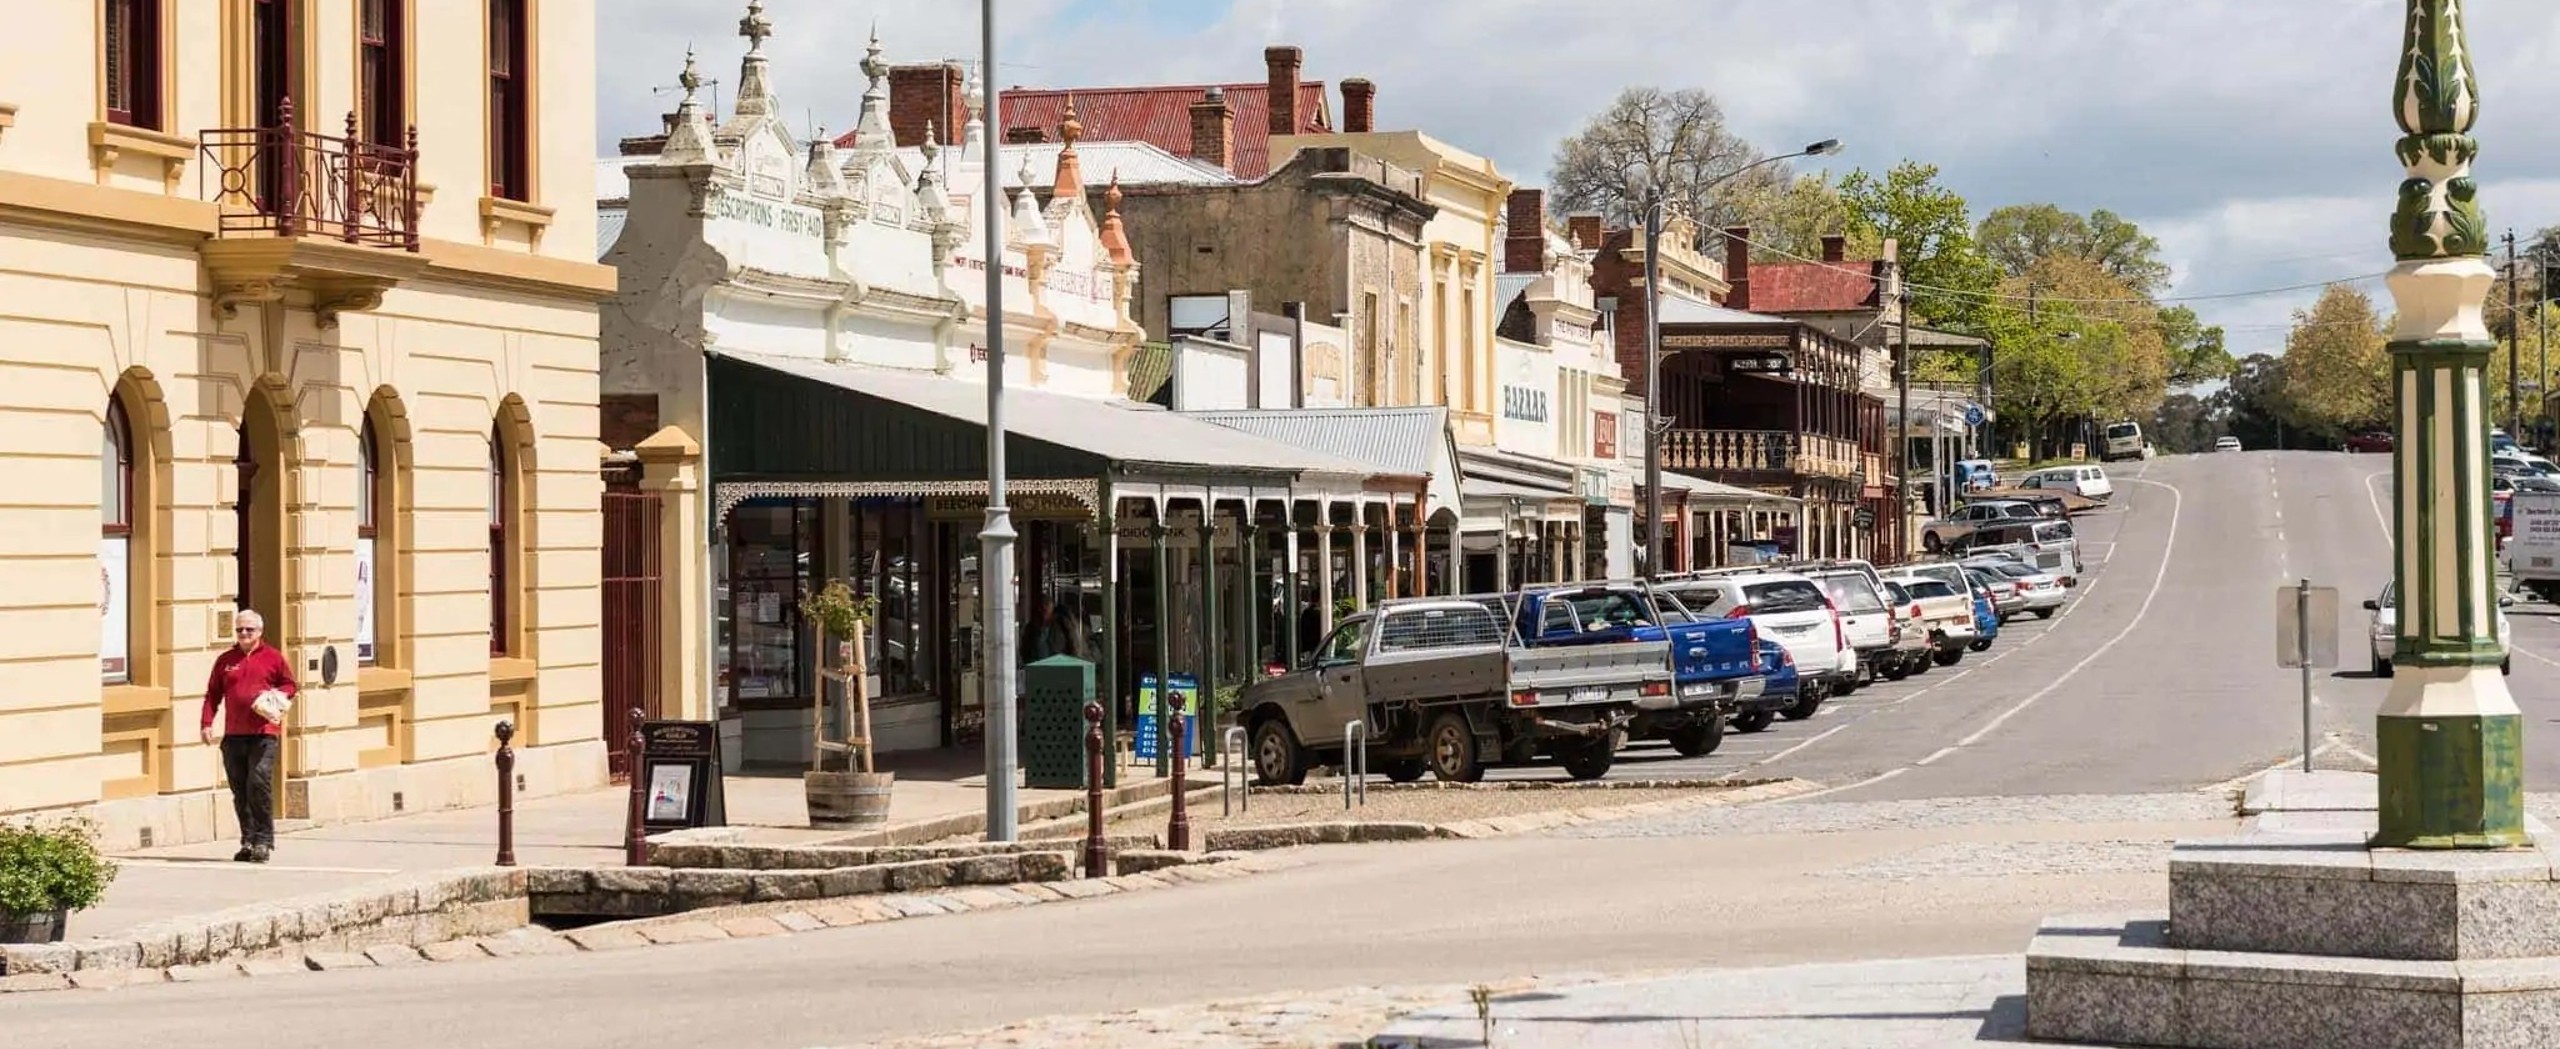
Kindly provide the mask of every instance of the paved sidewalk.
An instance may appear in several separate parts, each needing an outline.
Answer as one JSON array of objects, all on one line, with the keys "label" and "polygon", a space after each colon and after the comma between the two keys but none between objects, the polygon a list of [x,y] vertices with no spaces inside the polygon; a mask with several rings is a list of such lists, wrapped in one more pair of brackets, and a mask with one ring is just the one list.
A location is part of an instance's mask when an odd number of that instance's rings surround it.
[{"label": "paved sidewalk", "polygon": [[[1543,987],[1492,999],[1492,1045],[1508,1049],[1773,1049],[1818,1046],[1828,1049],[1935,1049],[1956,1046],[2029,1044],[2024,1035],[2024,969],[2016,955],[1696,972],[1629,982]],[[1485,1022],[1472,1002],[1461,998],[1437,1004],[1386,1027],[1372,1043],[1384,1049],[1485,1045]]]},{"label": "paved sidewalk", "polygon": [[[400,873],[490,864],[495,857],[496,810],[491,806],[418,813],[381,820],[281,831],[274,860],[266,865],[233,863],[236,839],[117,854],[122,870],[101,907],[71,915],[69,937],[103,934],[162,919],[336,889]],[[629,793],[619,785],[601,790],[520,801],[515,810],[516,859],[523,865],[620,864]],[[889,829],[914,828],[984,813],[985,779],[976,752],[936,751],[883,761],[883,769],[897,771]],[[810,828],[800,776],[779,774],[724,777],[729,823],[750,841],[789,844],[844,837],[854,830]],[[1016,795],[1027,811],[1063,803],[1082,808],[1081,790],[1024,790]],[[1152,769],[1123,767],[1123,787],[1153,783]],[[1191,769],[1192,782],[1215,785],[1216,770]],[[960,834],[982,833],[983,820]]]}]

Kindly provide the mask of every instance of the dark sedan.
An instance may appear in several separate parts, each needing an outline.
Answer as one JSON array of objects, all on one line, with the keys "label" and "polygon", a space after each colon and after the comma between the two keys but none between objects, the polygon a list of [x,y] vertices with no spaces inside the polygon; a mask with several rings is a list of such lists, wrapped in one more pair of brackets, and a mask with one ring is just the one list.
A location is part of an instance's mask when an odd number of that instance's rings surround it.
[{"label": "dark sedan", "polygon": [[2345,443],[2345,450],[2350,453],[2391,453],[2395,447],[2395,439],[2392,433],[2385,431],[2371,431],[2349,437]]}]

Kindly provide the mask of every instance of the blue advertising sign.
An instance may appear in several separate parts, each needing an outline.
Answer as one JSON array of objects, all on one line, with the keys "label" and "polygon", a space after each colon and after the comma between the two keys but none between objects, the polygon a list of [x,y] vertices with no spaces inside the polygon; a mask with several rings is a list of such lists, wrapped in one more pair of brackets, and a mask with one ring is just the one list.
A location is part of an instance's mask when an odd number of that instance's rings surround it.
[{"label": "blue advertising sign", "polygon": [[[1157,703],[1156,679],[1152,674],[1139,678],[1138,712],[1135,725],[1135,757],[1140,760],[1154,760],[1158,755],[1164,733],[1163,714]],[[1166,679],[1167,700],[1178,700],[1185,713],[1185,733],[1180,755],[1186,760],[1195,755],[1199,736],[1197,679],[1188,675],[1173,675]]]}]

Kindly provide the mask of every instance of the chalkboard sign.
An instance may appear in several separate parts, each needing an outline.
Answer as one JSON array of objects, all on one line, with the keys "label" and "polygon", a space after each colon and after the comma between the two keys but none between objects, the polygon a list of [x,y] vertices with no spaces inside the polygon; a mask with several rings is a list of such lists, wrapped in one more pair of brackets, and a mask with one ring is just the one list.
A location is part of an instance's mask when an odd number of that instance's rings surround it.
[{"label": "chalkboard sign", "polygon": [[652,833],[680,829],[726,825],[725,798],[718,722],[709,721],[649,721],[644,723],[644,767],[637,771],[645,785],[643,828]]}]

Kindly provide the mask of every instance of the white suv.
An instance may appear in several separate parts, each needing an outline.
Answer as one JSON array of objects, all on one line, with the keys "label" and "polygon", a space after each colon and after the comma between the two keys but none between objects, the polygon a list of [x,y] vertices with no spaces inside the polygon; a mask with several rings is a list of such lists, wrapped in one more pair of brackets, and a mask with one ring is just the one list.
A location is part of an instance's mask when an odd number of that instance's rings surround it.
[{"label": "white suv", "polygon": [[1811,577],[1791,572],[1761,572],[1742,574],[1709,574],[1690,579],[1664,581],[1657,589],[1674,597],[1693,615],[1702,618],[1748,618],[1763,636],[1785,649],[1799,670],[1808,701],[1786,712],[1791,719],[1805,716],[1826,697],[1857,688],[1858,653],[1847,637],[1845,625],[1826,592]]}]

